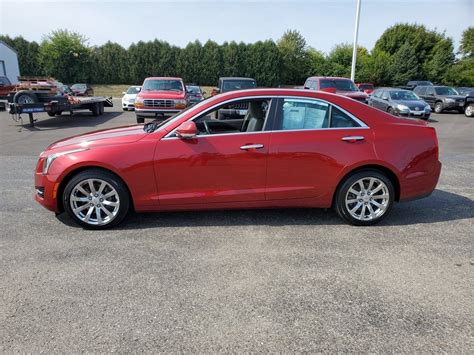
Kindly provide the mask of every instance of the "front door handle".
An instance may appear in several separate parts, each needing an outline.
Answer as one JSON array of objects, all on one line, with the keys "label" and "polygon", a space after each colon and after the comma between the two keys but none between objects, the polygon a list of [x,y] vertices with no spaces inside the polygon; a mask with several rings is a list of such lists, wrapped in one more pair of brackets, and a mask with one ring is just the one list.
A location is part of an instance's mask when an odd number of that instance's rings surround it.
[{"label": "front door handle", "polygon": [[258,149],[260,149],[264,147],[264,145],[262,144],[247,144],[249,145],[244,145],[240,147],[241,150]]},{"label": "front door handle", "polygon": [[342,140],[345,141],[352,143],[359,141],[361,141],[365,139],[365,137],[361,136],[345,136],[347,137],[343,137]]}]

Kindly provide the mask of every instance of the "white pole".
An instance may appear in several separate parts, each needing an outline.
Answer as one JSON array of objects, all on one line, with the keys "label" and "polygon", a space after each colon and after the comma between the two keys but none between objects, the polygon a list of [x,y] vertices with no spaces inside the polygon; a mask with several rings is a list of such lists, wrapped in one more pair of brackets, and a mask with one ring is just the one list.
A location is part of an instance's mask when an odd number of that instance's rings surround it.
[{"label": "white pole", "polygon": [[360,12],[361,0],[357,0],[356,18],[355,25],[354,33],[353,50],[352,59],[351,76],[351,80],[355,81],[355,74],[357,55],[357,46],[358,36],[359,24]]}]

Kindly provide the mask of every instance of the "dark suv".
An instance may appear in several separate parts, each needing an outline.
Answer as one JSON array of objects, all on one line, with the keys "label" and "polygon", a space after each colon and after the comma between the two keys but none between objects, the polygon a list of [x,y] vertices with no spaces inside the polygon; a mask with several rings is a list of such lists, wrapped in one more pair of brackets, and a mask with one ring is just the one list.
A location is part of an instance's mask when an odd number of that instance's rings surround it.
[{"label": "dark suv", "polygon": [[458,93],[454,88],[446,86],[417,86],[414,90],[414,92],[431,106],[436,113],[441,113],[445,110],[456,110],[461,113],[465,112],[464,111],[464,96],[458,94]]},{"label": "dark suv", "polygon": [[[218,83],[218,88],[213,90],[212,95],[213,96],[219,93],[222,93],[232,91],[257,88],[256,80],[252,78],[240,77],[220,77]],[[225,119],[230,119],[239,118],[245,116],[247,112],[248,106],[247,102],[244,104],[234,104],[226,106],[219,110],[217,118],[222,120]]]}]

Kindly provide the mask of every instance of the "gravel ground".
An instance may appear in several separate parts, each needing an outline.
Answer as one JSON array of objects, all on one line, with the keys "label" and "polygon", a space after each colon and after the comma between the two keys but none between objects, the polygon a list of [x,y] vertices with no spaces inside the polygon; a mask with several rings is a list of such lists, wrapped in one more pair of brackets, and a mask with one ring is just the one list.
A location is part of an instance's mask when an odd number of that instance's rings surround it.
[{"label": "gravel ground", "polygon": [[117,229],[98,233],[79,229],[64,215],[56,217],[34,201],[33,170],[38,154],[51,142],[60,138],[96,129],[134,123],[134,113],[122,113],[117,100],[116,107],[97,119],[86,114],[53,118],[39,113],[36,129],[15,124],[6,112],[0,112],[0,180],[1,184],[0,215],[0,352],[60,352],[105,351],[138,352],[145,351],[182,352],[304,351],[311,352],[429,352],[472,353],[474,349],[473,332],[474,311],[473,307],[474,153],[474,120],[458,114],[433,115],[432,125],[437,128],[443,165],[442,175],[437,190],[427,199],[396,205],[388,218],[379,225],[367,228],[346,226],[332,211],[312,210],[280,210],[193,212],[134,215]]}]

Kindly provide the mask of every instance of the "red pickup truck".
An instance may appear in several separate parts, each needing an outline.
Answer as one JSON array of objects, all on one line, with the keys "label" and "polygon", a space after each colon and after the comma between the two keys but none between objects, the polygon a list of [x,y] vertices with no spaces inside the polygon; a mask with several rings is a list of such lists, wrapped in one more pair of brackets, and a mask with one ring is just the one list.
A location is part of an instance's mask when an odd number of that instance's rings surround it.
[{"label": "red pickup truck", "polygon": [[168,116],[176,113],[186,108],[189,103],[189,96],[183,81],[181,78],[173,77],[149,77],[144,80],[141,92],[137,95],[134,103],[137,123],[144,123],[145,118],[155,118]]},{"label": "red pickup truck", "polygon": [[368,95],[366,93],[359,91],[354,82],[348,78],[334,77],[308,77],[304,85],[304,89],[319,90],[346,96],[348,97],[364,103],[368,103],[367,102]]}]

